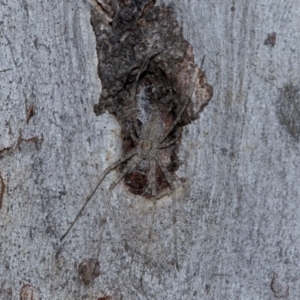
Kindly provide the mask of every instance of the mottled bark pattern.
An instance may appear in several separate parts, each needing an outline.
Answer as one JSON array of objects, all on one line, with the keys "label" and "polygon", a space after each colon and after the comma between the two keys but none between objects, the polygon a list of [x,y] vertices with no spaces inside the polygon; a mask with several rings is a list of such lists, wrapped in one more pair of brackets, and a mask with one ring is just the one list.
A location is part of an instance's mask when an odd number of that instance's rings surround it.
[{"label": "mottled bark pattern", "polygon": [[[95,114],[100,114],[107,110],[116,116],[122,128],[124,154],[138,146],[131,134],[138,135],[136,131],[145,124],[155,110],[159,112],[161,122],[165,132],[172,127],[176,118],[180,115],[185,103],[190,99],[189,103],[178,123],[168,136],[166,142],[170,141],[181,135],[181,127],[197,118],[199,113],[212,97],[212,87],[206,83],[205,73],[196,66],[191,45],[183,37],[182,30],[177,23],[172,8],[154,6],[155,1],[143,0],[128,0],[115,2],[109,6],[103,3],[93,10],[91,16],[91,21],[96,37],[98,60],[98,72],[102,86],[102,92],[99,102],[95,107]],[[145,190],[149,182],[146,167],[141,166],[126,177],[125,182],[133,193],[147,195]],[[162,151],[161,158],[169,172],[174,173],[178,167],[177,148],[179,143],[175,143]],[[167,186],[166,180],[157,166],[156,183],[159,192]]]}]

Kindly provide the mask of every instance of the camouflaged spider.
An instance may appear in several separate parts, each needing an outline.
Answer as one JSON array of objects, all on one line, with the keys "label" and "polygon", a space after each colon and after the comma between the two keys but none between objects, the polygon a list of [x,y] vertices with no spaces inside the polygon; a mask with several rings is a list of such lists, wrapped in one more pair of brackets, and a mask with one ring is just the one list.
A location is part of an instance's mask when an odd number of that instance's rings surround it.
[{"label": "camouflaged spider", "polygon": [[[156,200],[170,193],[168,192],[164,192],[157,194],[155,183],[156,164],[158,165],[168,184],[172,192],[176,189],[173,183],[173,179],[171,175],[164,165],[159,155],[159,151],[168,147],[175,143],[179,139],[179,134],[173,139],[166,142],[167,138],[177,125],[190,101],[195,84],[195,82],[190,96],[186,99],[184,104],[177,116],[172,126],[165,133],[161,121],[158,110],[153,111],[148,121],[140,129],[136,124],[134,127],[138,137],[136,137],[132,131],[131,137],[137,144],[137,146],[124,156],[106,168],[100,177],[98,182],[93,190],[89,195],[73,221],[64,234],[60,239],[62,241],[69,232],[104,179],[110,172],[118,167],[122,163],[127,162],[127,164],[118,177],[109,187],[109,192],[111,192],[118,183],[132,170],[143,162],[147,165],[149,171],[148,174],[150,179],[149,182],[152,197]],[[173,201],[173,212],[175,212],[175,201]],[[195,77],[197,80],[198,73],[197,71]],[[157,204],[155,200],[153,204]]]},{"label": "camouflaged spider", "polygon": [[[138,145],[128,153],[106,168],[102,174],[97,184],[93,190],[89,195],[73,221],[64,234],[60,239],[62,241],[67,235],[106,176],[113,170],[123,163],[127,163],[116,180],[109,186],[109,193],[111,193],[115,186],[129,173],[143,163],[148,171],[149,183],[147,189],[151,189],[151,195],[154,200],[150,227],[148,234],[149,238],[146,249],[145,257],[147,258],[153,227],[156,210],[156,201],[160,198],[175,191],[174,179],[165,166],[160,156],[160,152],[174,144],[180,136],[178,132],[174,139],[169,139],[169,136],[178,124],[191,99],[199,72],[196,71],[194,83],[189,97],[185,99],[184,103],[171,127],[166,130],[163,127],[160,114],[158,110],[154,108],[147,121],[140,128],[135,121],[134,124],[135,134],[133,129],[131,135],[132,140]],[[173,225],[174,245],[174,251],[176,268],[178,269],[177,248],[176,217],[176,192],[172,202]],[[157,166],[159,167],[169,186],[169,190],[157,193],[156,184],[156,174]],[[106,223],[111,197],[108,198],[107,205],[104,219],[104,223]],[[100,244],[101,242],[102,236],[104,229],[102,229],[100,237]],[[141,279],[141,285],[144,272],[143,268]],[[136,79],[139,80],[139,74]]]},{"label": "camouflaged spider", "polygon": [[[189,95],[184,99],[182,107],[176,114],[176,116],[171,125],[164,128],[159,109],[155,106],[151,108],[150,114],[146,119],[140,128],[137,121],[133,119],[133,124],[130,136],[136,146],[128,151],[125,155],[109,166],[104,171],[95,187],[89,195],[73,221],[60,239],[61,241],[65,238],[106,176],[112,171],[122,164],[126,164],[117,178],[110,186],[109,189],[110,196],[107,202],[104,220],[104,224],[106,222],[111,200],[111,193],[114,188],[120,181],[134,170],[138,170],[142,164],[143,172],[147,172],[148,183],[144,192],[140,195],[145,196],[150,188],[150,195],[153,200],[153,206],[150,226],[148,235],[149,237],[145,253],[146,261],[152,234],[157,200],[175,191],[174,176],[168,170],[161,156],[163,152],[177,142],[181,134],[176,130],[179,122],[181,121],[182,116],[191,100],[199,73],[199,69],[196,69],[193,82],[192,88]],[[175,192],[172,203],[173,224],[174,246],[174,252],[176,268],[179,269],[178,265],[177,252],[176,214],[176,194]],[[152,56],[148,55],[142,65],[137,75],[133,85],[133,99],[136,100],[137,89],[141,75],[147,68],[152,57],[157,56],[161,51]],[[169,188],[168,190],[161,190],[161,186],[157,191],[156,181],[158,168],[163,176]],[[103,225],[100,236],[100,246],[104,229]],[[144,266],[141,278],[141,285],[144,272]],[[150,52],[156,42],[156,40],[149,51]]]}]

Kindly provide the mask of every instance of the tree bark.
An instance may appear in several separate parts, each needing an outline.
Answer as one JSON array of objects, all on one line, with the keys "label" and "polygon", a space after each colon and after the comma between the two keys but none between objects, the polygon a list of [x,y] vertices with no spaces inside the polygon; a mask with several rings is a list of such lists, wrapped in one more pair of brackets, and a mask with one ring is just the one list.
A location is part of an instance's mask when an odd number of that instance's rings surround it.
[{"label": "tree bark", "polygon": [[[294,1],[259,1],[177,0],[157,1],[156,5],[172,5],[186,40],[192,45],[198,67],[205,55],[203,67],[209,84],[213,86],[214,95],[199,119],[184,127],[179,154],[182,163],[176,174],[186,181],[177,185],[174,193],[158,200],[150,243],[148,235],[152,222],[153,201],[130,193],[122,181],[109,195],[108,187],[118,176],[118,170],[110,172],[64,240],[60,239],[95,186],[104,169],[121,157],[121,129],[115,118],[107,113],[96,116],[92,108],[101,95],[101,83],[98,76],[95,36],[90,21],[91,3],[81,0],[58,0],[48,1],[26,0],[0,0],[0,82],[1,86],[0,109],[0,299],[255,299],[297,299],[300,293],[298,260],[300,253],[299,163],[300,113],[299,5]],[[176,230],[178,250],[178,270],[174,257],[174,229],[172,205],[176,199]]]}]

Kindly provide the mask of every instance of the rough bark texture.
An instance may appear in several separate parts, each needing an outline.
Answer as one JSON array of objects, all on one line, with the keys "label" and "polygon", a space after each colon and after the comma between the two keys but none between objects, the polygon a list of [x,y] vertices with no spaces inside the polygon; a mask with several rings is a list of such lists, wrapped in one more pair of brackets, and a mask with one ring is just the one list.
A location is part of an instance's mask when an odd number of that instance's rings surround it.
[{"label": "rough bark texture", "polygon": [[[183,37],[182,29],[176,20],[173,9],[169,7],[154,6],[154,0],[130,1],[124,2],[119,0],[117,4],[118,10],[111,14],[111,20],[108,24],[103,16],[104,11],[103,6],[95,6],[91,14],[91,21],[96,37],[96,45],[98,57],[98,72],[102,86],[101,96],[98,104],[94,106],[95,113],[99,115],[106,111],[116,116],[121,128],[123,157],[135,150],[139,160],[140,152],[147,158],[126,174],[124,182],[134,194],[150,197],[163,193],[174,180],[174,172],[178,170],[179,161],[177,153],[183,126],[198,118],[199,114],[208,103],[213,94],[212,87],[207,83],[206,74],[195,65],[192,47]],[[135,158],[126,160],[124,164],[130,165]],[[163,169],[159,168],[156,159],[161,161]],[[167,174],[171,182],[167,183]]]},{"label": "rough bark texture", "polygon": [[[97,72],[98,63],[95,37],[90,21],[91,5],[81,0],[64,1],[0,0],[0,208],[0,299],[235,299],[298,299],[300,294],[300,271],[299,267],[300,245],[299,167],[300,113],[299,4],[295,1],[249,1],[191,0],[165,1],[173,8],[186,40],[191,44],[199,67],[203,56],[207,79],[214,89],[214,96],[199,119],[184,127],[178,155],[183,162],[176,174],[186,180],[173,194],[158,201],[153,231],[147,258],[145,256],[153,202],[130,193],[122,182],[114,189],[101,246],[99,240],[108,197],[107,188],[118,175],[118,170],[109,174],[63,243],[59,239],[96,183],[103,170],[121,156],[122,138],[118,122],[108,112],[97,117],[92,108],[100,97],[101,85]],[[177,234],[179,271],[174,267],[174,240],[172,202],[177,197]],[[102,6],[110,5],[107,0]],[[143,274],[143,287],[140,280]]]}]

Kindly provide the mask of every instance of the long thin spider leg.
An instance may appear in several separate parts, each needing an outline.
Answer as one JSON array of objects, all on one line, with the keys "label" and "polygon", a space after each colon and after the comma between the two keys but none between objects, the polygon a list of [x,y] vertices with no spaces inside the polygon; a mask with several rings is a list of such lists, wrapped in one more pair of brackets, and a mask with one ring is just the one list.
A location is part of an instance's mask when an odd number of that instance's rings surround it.
[{"label": "long thin spider leg", "polygon": [[155,199],[158,200],[167,195],[170,196],[172,194],[172,190],[170,189],[166,189],[168,190],[165,190],[156,195]]},{"label": "long thin spider leg", "polygon": [[[133,99],[135,100],[137,88],[140,77],[140,76],[144,70],[145,66],[148,65],[151,59],[151,58],[148,57],[148,55],[156,43],[158,41],[156,40],[153,44],[149,50],[147,55],[144,61],[143,62],[142,66],[139,71],[134,83],[134,90]],[[162,52],[161,50],[159,53],[155,54],[155,56]]]},{"label": "long thin spider leg", "polygon": [[144,197],[148,191],[149,189],[149,183],[146,188],[145,188],[143,193],[139,195],[142,197]]},{"label": "long thin spider leg", "polygon": [[[133,128],[131,128],[130,135],[133,141],[138,143],[139,141],[139,140],[135,135],[133,131]],[[134,127],[135,130],[137,135],[139,136],[140,132],[140,129],[136,123],[135,121],[134,124],[132,127]],[[137,131],[137,127],[139,129]],[[139,130],[139,133],[138,135],[138,131]]]},{"label": "long thin spider leg", "polygon": [[153,158],[149,161],[150,165],[149,177],[151,180],[151,182],[149,183],[151,191],[151,194],[154,198],[153,208],[152,210],[151,221],[148,233],[148,240],[145,252],[145,262],[143,266],[141,277],[141,285],[142,287],[142,282],[145,271],[145,266],[147,265],[148,261],[148,254],[151,240],[152,236],[154,221],[156,210],[156,203],[157,205],[156,198],[156,193],[157,195],[155,182],[156,174],[156,160]]},{"label": "long thin spider leg", "polygon": [[[204,63],[205,59],[205,55],[204,55],[201,62],[200,69],[202,70]],[[205,71],[204,72],[205,74]]]},{"label": "long thin spider leg", "polygon": [[98,253],[98,257],[99,257],[101,244],[102,244],[102,240],[106,222],[110,207],[110,205],[112,197],[112,191],[117,184],[121,181],[123,177],[139,163],[140,159],[138,158],[139,159],[134,159],[130,162],[128,164],[123,170],[121,174],[119,176],[110,186],[108,191],[109,193],[105,211],[104,216],[103,222],[104,224],[102,227],[100,234],[99,241]]},{"label": "long thin spider leg", "polygon": [[173,198],[172,205],[173,223],[174,244],[175,251],[175,261],[177,270],[179,270],[178,259],[177,240],[176,221],[176,193],[172,180],[171,176],[170,176],[168,171],[164,166],[159,156],[157,156],[156,159],[157,162],[170,187],[173,193],[174,191],[175,193],[175,197]]},{"label": "long thin spider leg", "polygon": [[141,131],[141,130],[138,124],[137,119],[134,119],[134,127],[136,131],[138,137],[140,137]]},{"label": "long thin spider leg", "polygon": [[167,181],[167,182],[173,192],[175,190],[175,186],[174,186],[172,178],[170,174],[169,173],[169,172],[163,164],[160,157],[157,155],[155,158],[163,174]]},{"label": "long thin spider leg", "polygon": [[143,284],[143,278],[145,271],[145,266],[148,262],[147,256],[148,254],[150,243],[150,241],[152,237],[153,228],[155,216],[156,212],[157,204],[156,200],[154,200],[152,211],[151,217],[151,221],[148,234],[148,242],[146,248],[145,255],[146,259],[144,264],[143,267],[140,282],[141,280],[141,287]]},{"label": "long thin spider leg", "polygon": [[181,136],[177,133],[176,137],[172,140],[170,142],[164,143],[162,145],[157,147],[157,149],[162,149],[167,148],[173,144],[177,142],[180,137]]},{"label": "long thin spider leg", "polygon": [[138,156],[130,162],[128,164],[123,170],[122,172],[116,180],[110,185],[109,189],[111,192],[114,188],[130,170],[134,168],[141,160]]},{"label": "long thin spider leg", "polygon": [[157,192],[156,189],[156,171],[157,163],[155,159],[153,158],[151,159],[150,160],[150,177],[151,181],[150,183],[151,191],[151,195],[154,197],[156,197]]},{"label": "long thin spider leg", "polygon": [[108,173],[115,169],[118,165],[127,160],[137,154],[135,148],[134,151],[131,152],[123,158],[122,158],[118,160],[114,163],[106,168],[102,174],[96,186],[95,187],[86,199],[85,203],[83,205],[76,216],[74,220],[68,228],[66,232],[64,234],[60,239],[61,242],[67,235],[73,226],[76,222],[79,217],[92,197],[95,193],[101,183]]},{"label": "long thin spider leg", "polygon": [[[133,94],[132,98],[135,102],[136,98],[136,95],[140,77],[146,66],[150,63],[151,59],[162,52],[164,51],[161,51],[155,54],[151,57],[148,57],[148,55],[151,51],[152,49],[155,45],[157,41],[156,39],[150,48],[147,55],[144,60],[142,66],[139,71],[135,79],[133,86]],[[134,125],[136,132],[139,138],[141,131],[140,127],[139,127],[136,119],[134,119]],[[131,136],[135,142],[136,141],[134,136],[132,133]]]},{"label": "long thin spider leg", "polygon": [[149,190],[150,188],[151,194],[154,197],[156,197],[156,188],[155,184],[156,172],[156,163],[155,159],[151,158],[149,163],[150,165],[150,169],[148,173],[148,178],[150,178],[149,182],[145,190],[141,195],[143,197]]},{"label": "long thin spider leg", "polygon": [[182,108],[181,109],[172,125],[160,141],[159,143],[162,143],[167,137],[170,133],[177,125],[181,118],[189,103],[193,94],[197,79],[198,77],[199,71],[197,68],[197,71],[195,75],[195,79],[193,83],[192,89],[190,94],[185,101],[185,102]]},{"label": "long thin spider leg", "polygon": [[[144,68],[146,63],[148,60],[148,58],[146,57],[142,65],[142,66],[139,71],[134,82],[133,90],[133,94],[132,98],[135,103],[136,98],[136,94],[139,81],[140,76]],[[140,128],[138,125],[136,118],[134,118],[134,127],[138,136],[139,137],[141,133],[141,129]],[[131,137],[134,141],[138,141],[134,136],[133,132],[132,134],[131,132]],[[149,51],[150,51],[156,42],[156,40],[152,46]]]}]

